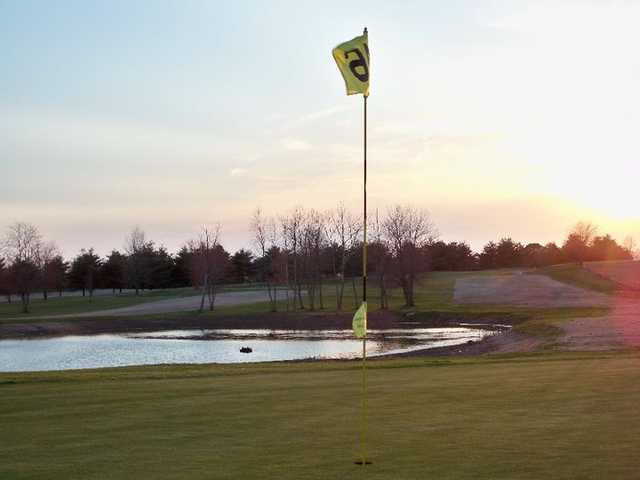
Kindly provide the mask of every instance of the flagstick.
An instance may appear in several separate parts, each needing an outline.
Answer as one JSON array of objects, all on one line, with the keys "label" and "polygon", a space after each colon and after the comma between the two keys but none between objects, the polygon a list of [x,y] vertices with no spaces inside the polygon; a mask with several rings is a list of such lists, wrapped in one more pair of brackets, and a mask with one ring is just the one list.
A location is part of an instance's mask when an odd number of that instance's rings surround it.
[{"label": "flagstick", "polygon": [[[367,96],[363,95],[364,103],[364,160],[363,219],[363,304],[367,302],[367,100]],[[366,442],[368,422],[366,359],[366,348],[368,312],[365,309],[365,327],[363,339],[362,368],[362,436],[361,440],[362,456],[362,465],[366,466]]]}]

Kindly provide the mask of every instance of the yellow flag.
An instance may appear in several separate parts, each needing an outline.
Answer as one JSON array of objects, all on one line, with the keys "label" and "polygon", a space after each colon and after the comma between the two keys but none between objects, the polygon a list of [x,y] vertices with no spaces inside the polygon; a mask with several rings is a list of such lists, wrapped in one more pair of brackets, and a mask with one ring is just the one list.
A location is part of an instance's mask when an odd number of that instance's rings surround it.
[{"label": "yellow flag", "polygon": [[347,92],[347,95],[357,94],[361,93],[365,96],[369,95],[369,74],[370,58],[368,43],[368,36],[366,28],[364,34],[341,44],[334,48],[332,52],[333,56],[344,79]]},{"label": "yellow flag", "polygon": [[353,330],[354,334],[357,338],[362,338],[366,336],[367,328],[367,302],[362,302],[361,306],[356,312],[353,318],[352,325]]}]

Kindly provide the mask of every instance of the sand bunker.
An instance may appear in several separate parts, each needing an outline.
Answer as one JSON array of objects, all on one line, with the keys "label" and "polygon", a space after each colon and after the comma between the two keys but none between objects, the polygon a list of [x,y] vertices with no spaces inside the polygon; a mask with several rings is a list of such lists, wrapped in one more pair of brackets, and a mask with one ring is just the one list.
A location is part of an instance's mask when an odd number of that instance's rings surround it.
[{"label": "sand bunker", "polygon": [[579,318],[561,324],[564,333],[558,342],[558,346],[564,349],[575,350],[605,350],[621,348],[640,347],[640,304],[638,300],[617,297],[612,299],[612,308],[609,314],[603,317],[593,318]]},{"label": "sand bunker", "polygon": [[590,291],[562,283],[543,275],[529,274],[516,272],[512,274],[508,274],[490,277],[486,276],[469,277],[457,280],[455,287],[454,302],[460,304],[485,304],[508,305],[537,308],[578,307],[587,307],[608,306],[612,300],[606,295]]}]

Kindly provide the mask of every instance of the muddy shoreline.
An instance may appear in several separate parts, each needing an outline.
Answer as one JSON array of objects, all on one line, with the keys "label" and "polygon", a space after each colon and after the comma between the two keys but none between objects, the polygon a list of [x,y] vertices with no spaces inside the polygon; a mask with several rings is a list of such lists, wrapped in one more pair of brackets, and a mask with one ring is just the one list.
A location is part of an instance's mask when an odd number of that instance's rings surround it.
[{"label": "muddy shoreline", "polygon": [[[0,324],[0,340],[13,339],[30,339],[76,335],[115,334],[191,329],[235,329],[312,330],[338,330],[351,328],[352,313],[294,312],[296,313],[271,313],[248,315],[226,315],[215,316],[197,315],[169,318],[122,317],[64,320],[46,320],[35,322]],[[377,311],[369,315],[369,329],[405,329],[462,326],[474,326],[490,329],[504,330],[504,326],[517,324],[527,318],[502,313],[466,314],[457,314],[445,312],[435,312],[403,313]],[[426,349],[380,357],[420,356],[477,355],[499,351],[512,342],[522,339],[507,330],[478,342],[448,347]]]},{"label": "muddy shoreline", "polygon": [[[328,330],[351,329],[352,312],[339,313],[303,312],[287,313],[283,312],[246,315],[193,315],[173,317],[119,317],[81,318],[75,319],[31,321],[0,324],[0,339],[24,339],[76,335],[87,335],[113,333],[132,333],[186,329],[241,329],[306,330]],[[466,325],[488,327],[517,324],[527,318],[506,314],[462,314],[443,312],[410,312],[405,314],[387,311],[377,311],[369,314],[368,328],[373,329],[405,329],[439,327]]]}]

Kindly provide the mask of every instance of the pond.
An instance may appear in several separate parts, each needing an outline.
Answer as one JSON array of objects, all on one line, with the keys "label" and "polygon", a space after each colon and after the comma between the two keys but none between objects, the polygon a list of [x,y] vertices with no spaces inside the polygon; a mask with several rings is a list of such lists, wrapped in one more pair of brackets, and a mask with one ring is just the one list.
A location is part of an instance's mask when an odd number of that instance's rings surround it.
[{"label": "pond", "polygon": [[[160,364],[238,363],[310,359],[345,359],[360,358],[362,351],[362,342],[353,337],[351,330],[296,331],[278,330],[176,330],[156,332],[129,334],[109,334],[59,337],[29,340],[0,340],[0,372],[43,371]],[[367,356],[401,353],[422,349],[458,345],[479,340],[496,332],[490,330],[462,327],[394,330],[370,330],[367,345]],[[242,347],[252,348],[252,353],[240,353]]]}]

